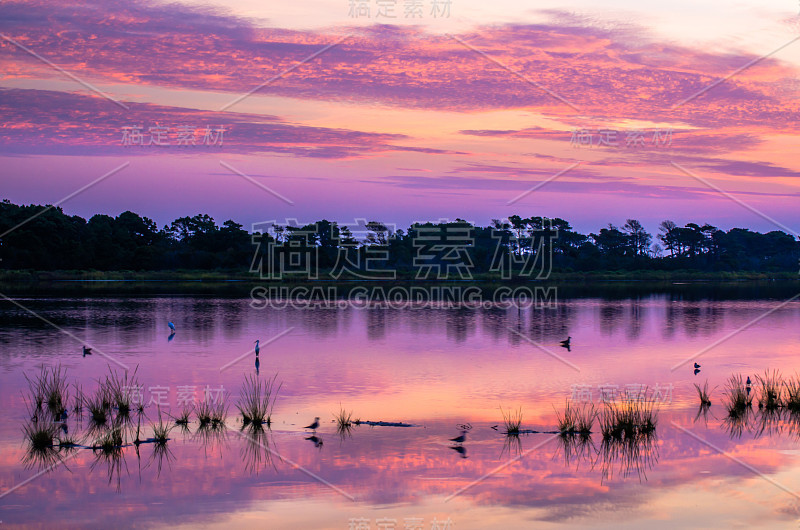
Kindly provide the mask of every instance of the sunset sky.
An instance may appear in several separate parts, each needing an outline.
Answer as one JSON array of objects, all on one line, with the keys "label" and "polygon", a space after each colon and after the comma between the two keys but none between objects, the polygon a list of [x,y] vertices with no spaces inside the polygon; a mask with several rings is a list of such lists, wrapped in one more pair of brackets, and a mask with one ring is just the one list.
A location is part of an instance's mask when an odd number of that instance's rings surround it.
[{"label": "sunset sky", "polygon": [[[635,2],[631,0],[529,2],[510,0],[349,0],[177,2],[50,1],[0,3],[0,154],[1,196],[17,203],[52,204],[101,179],[61,204],[65,212],[83,216],[132,210],[164,224],[179,216],[210,213],[219,223],[230,217],[244,224],[293,218],[299,221],[373,219],[406,227],[410,222],[460,217],[479,224],[514,214],[563,217],[584,233],[637,217],[653,232],[661,220],[707,222],[723,228],[800,231],[798,112],[800,108],[800,7],[795,0]],[[148,144],[151,127],[165,127],[164,145],[124,146],[124,127],[140,126]],[[205,128],[225,128],[221,145],[204,145]],[[177,145],[180,129],[193,132],[196,145]]]}]

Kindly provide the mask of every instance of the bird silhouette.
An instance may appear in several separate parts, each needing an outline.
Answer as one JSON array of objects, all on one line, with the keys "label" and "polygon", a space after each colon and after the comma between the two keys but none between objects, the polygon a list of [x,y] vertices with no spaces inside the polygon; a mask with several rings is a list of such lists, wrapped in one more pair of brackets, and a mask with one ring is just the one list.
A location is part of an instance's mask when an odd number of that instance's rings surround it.
[{"label": "bird silhouette", "polygon": [[256,340],[255,343],[255,349],[254,347],[255,354],[258,358],[260,352],[260,348],[259,344],[260,340]]},{"label": "bird silhouette", "polygon": [[697,369],[701,368],[701,364],[700,366],[699,364],[695,362],[694,364],[694,368]]},{"label": "bird silhouette", "polygon": [[83,346],[83,357],[85,357],[87,355],[91,355],[92,353],[92,348],[88,348],[90,347]]},{"label": "bird silhouette", "polygon": [[258,357],[256,357],[255,362],[256,373],[258,376],[259,372],[260,366],[260,361]]},{"label": "bird silhouette", "polygon": [[304,427],[304,429],[310,429],[315,431],[319,426],[319,417],[315,417],[315,419],[313,423],[308,426]]},{"label": "bird silhouette", "polygon": [[696,368],[694,370],[694,375],[697,375],[701,370]]},{"label": "bird silhouette", "polygon": [[466,430],[462,431],[461,430],[461,435],[457,437],[450,439],[450,441],[454,442],[459,444],[464,442],[466,439],[467,431]]},{"label": "bird silhouette", "polygon": [[176,330],[174,323],[171,320],[170,322],[169,320],[168,325],[172,332],[175,332]]},{"label": "bird silhouette", "polygon": [[570,348],[571,344],[571,336],[567,336],[569,337],[565,340],[560,341],[560,345],[563,347],[568,348]]}]

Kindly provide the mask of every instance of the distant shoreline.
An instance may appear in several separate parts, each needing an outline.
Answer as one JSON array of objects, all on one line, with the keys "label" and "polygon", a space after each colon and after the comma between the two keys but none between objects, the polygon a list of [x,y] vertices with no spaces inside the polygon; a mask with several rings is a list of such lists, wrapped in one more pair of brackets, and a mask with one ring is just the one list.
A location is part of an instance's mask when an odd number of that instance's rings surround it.
[{"label": "distant shoreline", "polygon": [[717,282],[742,281],[787,280],[800,281],[800,274],[793,271],[764,272],[760,271],[707,271],[685,270],[666,271],[660,270],[591,271],[583,272],[553,272],[546,278],[538,280],[532,277],[519,277],[504,279],[496,274],[475,274],[472,279],[448,278],[428,280],[416,279],[413,274],[398,273],[397,280],[370,280],[355,278],[334,279],[324,272],[319,273],[320,279],[312,279],[287,277],[281,280],[260,278],[256,273],[238,271],[179,270],[175,271],[46,271],[5,270],[0,272],[0,283],[81,282],[111,283],[138,282],[183,283],[187,282],[210,283],[240,283],[280,285],[347,284],[363,284],[367,285],[400,283],[425,285],[436,284],[493,283],[506,284],[535,283],[539,284],[623,281],[628,282],[654,281]]}]

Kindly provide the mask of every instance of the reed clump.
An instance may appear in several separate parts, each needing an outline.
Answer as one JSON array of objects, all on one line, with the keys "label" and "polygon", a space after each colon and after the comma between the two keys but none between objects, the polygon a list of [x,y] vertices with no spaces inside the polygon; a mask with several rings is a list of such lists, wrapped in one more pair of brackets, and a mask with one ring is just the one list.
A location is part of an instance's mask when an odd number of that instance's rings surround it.
[{"label": "reed clump", "polygon": [[261,425],[266,424],[271,424],[271,418],[277,396],[282,384],[276,384],[277,374],[273,377],[263,382],[256,375],[252,375],[245,377],[245,381],[242,386],[240,399],[236,405],[243,419],[245,425],[252,423]]},{"label": "reed clump", "polygon": [[759,390],[758,405],[759,409],[776,410],[782,406],[782,396],[784,386],[780,374],[776,369],[771,372],[765,371],[764,376],[756,375],[755,377]]},{"label": "reed clump", "polygon": [[346,411],[340,404],[340,408],[339,412],[334,415],[335,420],[337,424],[337,428],[339,431],[343,431],[352,427],[353,423],[352,414],[354,413],[351,411]]},{"label": "reed clump", "polygon": [[562,435],[575,434],[579,434],[586,435],[591,434],[592,427],[598,414],[594,405],[585,403],[580,406],[576,406],[567,399],[563,413],[556,412],[559,430]]},{"label": "reed clump", "polygon": [[740,373],[729,377],[725,387],[724,393],[727,399],[725,406],[728,412],[728,416],[732,418],[743,416],[752,408],[752,398],[749,393],[747,387]]},{"label": "reed clump", "polygon": [[785,407],[793,414],[800,414],[800,376],[796,375],[784,382],[785,395],[784,402]]},{"label": "reed clump", "polygon": [[706,380],[702,387],[696,383],[693,384],[698,394],[700,401],[701,407],[709,407],[711,404],[710,396],[710,392],[708,388],[708,381]]},{"label": "reed clump", "polygon": [[625,440],[634,440],[641,436],[646,436],[656,432],[657,414],[653,401],[637,400],[624,400],[619,402],[613,401],[607,403],[600,417],[600,427],[604,439]]},{"label": "reed clump", "polygon": [[523,416],[522,408],[506,411],[501,408],[501,411],[503,418],[505,428],[505,432],[507,435],[516,436],[520,434],[521,427]]}]

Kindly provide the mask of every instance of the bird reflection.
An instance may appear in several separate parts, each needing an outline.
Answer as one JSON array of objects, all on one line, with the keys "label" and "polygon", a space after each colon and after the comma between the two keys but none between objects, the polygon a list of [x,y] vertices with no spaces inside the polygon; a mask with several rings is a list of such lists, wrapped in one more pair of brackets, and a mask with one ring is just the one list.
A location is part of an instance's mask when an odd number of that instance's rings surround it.
[{"label": "bird reflection", "polygon": [[466,448],[462,445],[453,445],[455,446],[450,446],[450,448],[456,451],[461,457],[462,458],[467,458],[466,452]]},{"label": "bird reflection", "polygon": [[701,371],[701,370],[697,368],[695,368],[693,372],[695,376],[696,375]]},{"label": "bird reflection", "polygon": [[175,331],[172,331],[168,337],[168,342],[170,342],[174,339],[175,333],[176,335]]},{"label": "bird reflection", "polygon": [[259,374],[260,362],[259,358],[257,356],[255,360],[255,366],[257,376]]},{"label": "bird reflection", "polygon": [[321,448],[323,444],[323,440],[319,437],[315,435],[310,436],[304,439],[310,441],[315,445],[316,448]]}]

